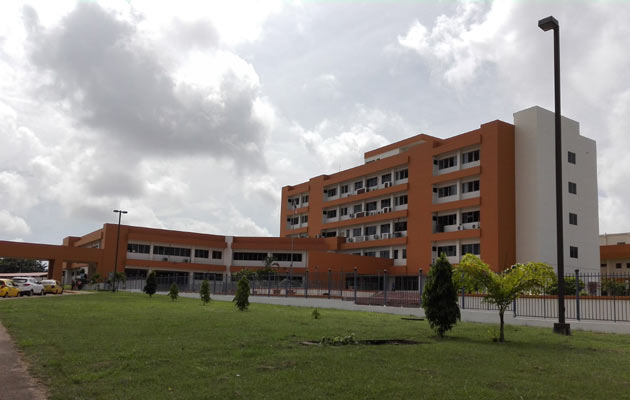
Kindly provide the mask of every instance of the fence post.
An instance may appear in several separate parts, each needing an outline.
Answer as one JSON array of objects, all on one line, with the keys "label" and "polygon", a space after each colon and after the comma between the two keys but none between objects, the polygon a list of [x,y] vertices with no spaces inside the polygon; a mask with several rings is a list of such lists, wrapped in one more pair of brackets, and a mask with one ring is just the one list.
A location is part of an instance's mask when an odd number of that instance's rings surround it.
[{"label": "fence post", "polygon": [[270,297],[271,281],[269,274],[269,272],[267,272],[266,277],[268,285],[267,284],[268,288],[268,297]]},{"label": "fence post", "polygon": [[387,285],[388,281],[387,276],[387,269],[384,269],[383,274],[383,280],[384,298],[384,302],[383,306],[387,306]]},{"label": "fence post", "polygon": [[256,277],[255,275],[253,278],[252,276],[252,285],[251,289],[252,295],[255,295],[256,278]]},{"label": "fence post", "polygon": [[216,294],[216,273],[213,277],[213,294]]},{"label": "fence post", "polygon": [[285,298],[288,297],[290,276],[290,272],[288,278],[285,278]]},{"label": "fence post", "polygon": [[462,309],[465,309],[465,287],[466,286],[462,285],[461,294],[462,297],[461,306]]},{"label": "fence post", "polygon": [[515,297],[513,301],[513,316],[516,317],[517,315],[517,311],[516,307],[517,303],[517,297]]},{"label": "fence post", "polygon": [[576,293],[576,317],[579,322],[580,319],[580,294],[579,273],[579,269],[575,269],[575,273]]},{"label": "fence post", "polygon": [[332,298],[331,297],[331,270],[329,267],[328,272],[328,299]]},{"label": "fence post", "polygon": [[305,288],[305,298],[308,298],[308,294],[309,278],[309,272],[307,269],[305,272],[305,282],[304,280]]},{"label": "fence post", "polygon": [[354,281],[353,285],[354,291],[354,302],[356,305],[357,299],[357,267],[354,267]]},{"label": "fence post", "polygon": [[423,285],[423,270],[424,269],[420,268],[418,270],[418,283],[419,299],[419,303],[420,307],[422,305]]}]

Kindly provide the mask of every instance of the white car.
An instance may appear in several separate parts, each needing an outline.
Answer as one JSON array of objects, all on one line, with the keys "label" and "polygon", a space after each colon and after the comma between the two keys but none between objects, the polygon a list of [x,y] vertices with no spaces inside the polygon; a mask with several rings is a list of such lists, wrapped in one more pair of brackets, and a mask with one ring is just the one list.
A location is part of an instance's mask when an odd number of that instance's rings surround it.
[{"label": "white car", "polygon": [[28,277],[16,277],[12,279],[15,284],[19,289],[20,296],[25,295],[31,296],[32,294],[45,295],[45,293],[44,286],[37,282],[36,278]]}]

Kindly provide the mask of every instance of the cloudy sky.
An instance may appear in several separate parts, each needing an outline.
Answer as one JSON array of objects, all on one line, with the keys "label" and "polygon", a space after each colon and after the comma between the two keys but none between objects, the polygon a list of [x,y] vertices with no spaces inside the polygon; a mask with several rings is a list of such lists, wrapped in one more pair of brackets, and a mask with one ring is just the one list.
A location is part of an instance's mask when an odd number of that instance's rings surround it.
[{"label": "cloudy sky", "polygon": [[535,105],[553,109],[552,35],[537,28],[538,19],[554,14],[561,24],[563,114],[580,122],[582,134],[598,141],[600,232],[630,231],[630,2],[624,1],[301,1],[168,1],[53,1],[3,2],[0,6],[0,239],[58,243],[67,235],[82,235],[115,220],[114,207],[130,210],[123,223],[162,228],[235,235],[278,235],[280,187],[362,163],[362,152],[421,132],[443,138],[475,129],[482,123],[497,119],[511,122],[513,112]]}]

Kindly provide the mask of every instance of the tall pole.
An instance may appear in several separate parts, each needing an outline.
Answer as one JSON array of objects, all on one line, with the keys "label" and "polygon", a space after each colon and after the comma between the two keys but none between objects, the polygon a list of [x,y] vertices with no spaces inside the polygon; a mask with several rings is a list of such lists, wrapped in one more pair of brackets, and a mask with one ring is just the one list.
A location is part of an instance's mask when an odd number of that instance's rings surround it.
[{"label": "tall pole", "polygon": [[117,231],[116,250],[115,254],[114,273],[112,277],[112,292],[115,292],[116,288],[115,287],[116,280],[117,266],[118,257],[119,245],[119,238],[120,232],[121,218],[122,214],[126,214],[127,212],[128,211],[120,210],[113,210],[114,213],[118,213],[118,224]]},{"label": "tall pole", "polygon": [[552,16],[539,20],[538,25],[542,30],[547,31],[552,29],[554,33],[554,87],[555,109],[555,168],[556,190],[556,218],[557,240],[557,264],[558,286],[558,323],[554,323],[554,332],[566,335],[570,335],[570,324],[566,324],[565,315],[564,286],[564,255],[563,232],[563,208],[562,204],[563,194],[562,169],[562,162],[563,158],[562,153],[561,124],[561,100],[560,77],[560,55],[559,24],[557,20]]}]

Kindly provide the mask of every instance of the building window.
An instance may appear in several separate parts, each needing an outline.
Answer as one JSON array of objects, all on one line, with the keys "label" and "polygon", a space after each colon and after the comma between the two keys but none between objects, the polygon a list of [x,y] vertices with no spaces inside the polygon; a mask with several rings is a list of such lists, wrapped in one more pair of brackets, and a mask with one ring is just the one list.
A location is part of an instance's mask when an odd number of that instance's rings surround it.
[{"label": "building window", "polygon": [[342,207],[340,210],[340,216],[346,216],[348,213],[348,208],[346,207]]},{"label": "building window", "polygon": [[615,244],[620,245],[624,245],[627,243],[623,242],[618,242]]},{"label": "building window", "polygon": [[626,268],[630,269],[630,263],[627,263],[626,266]]},{"label": "building window", "polygon": [[381,234],[388,233],[390,233],[390,224],[382,224],[384,225],[380,225],[380,230]]},{"label": "building window", "polygon": [[463,212],[462,215],[462,223],[470,223],[479,222],[480,218],[480,211],[473,211],[469,212]]},{"label": "building window", "polygon": [[129,243],[128,244],[127,252],[134,253],[150,254],[150,245],[141,244]]},{"label": "building window", "polygon": [[337,188],[329,188],[331,189],[327,189],[327,193],[328,197],[333,197],[337,195]]},{"label": "building window", "polygon": [[393,252],[393,259],[398,259],[399,250],[398,249],[394,249]]},{"label": "building window", "polygon": [[170,247],[164,246],[154,246],[153,250],[153,254],[172,256],[190,257],[191,253],[191,249],[187,248]]},{"label": "building window", "polygon": [[302,260],[302,254],[300,253],[273,253],[272,255],[275,260],[281,262],[291,262],[289,261],[297,262],[301,262]]},{"label": "building window", "polygon": [[233,255],[234,260],[241,261],[264,261],[267,256],[267,253],[247,252],[234,252]]},{"label": "building window", "polygon": [[353,228],[353,235],[354,237],[361,236],[362,236],[362,228]]},{"label": "building window", "polygon": [[577,214],[571,213],[569,213],[569,223],[572,225],[578,225],[577,216]]},{"label": "building window", "polygon": [[365,251],[363,255],[365,256],[374,257],[376,256],[376,252],[374,251]]},{"label": "building window", "polygon": [[353,212],[356,213],[362,212],[362,204],[357,204],[353,206]]},{"label": "building window", "polygon": [[366,187],[370,188],[378,185],[378,179],[377,177],[373,177],[366,180]]},{"label": "building window", "polygon": [[391,199],[387,198],[388,199],[382,199],[381,202],[381,208],[391,207]]},{"label": "building window", "polygon": [[468,254],[479,255],[480,253],[480,245],[479,243],[476,243],[472,244],[463,244],[461,247],[461,254],[463,255]]},{"label": "building window", "polygon": [[572,164],[576,164],[576,154],[573,152],[569,151],[568,154],[568,162]]},{"label": "building window", "polygon": [[408,203],[408,196],[406,195],[402,195],[395,198],[395,205],[397,206],[404,205]]},{"label": "building window", "polygon": [[438,197],[439,198],[441,198],[453,196],[457,194],[457,186],[455,185],[449,185],[451,186],[442,187],[437,189]]},{"label": "building window", "polygon": [[325,237],[335,237],[337,236],[337,232],[335,231],[324,231],[326,232],[322,232],[322,236]]},{"label": "building window", "polygon": [[578,258],[578,247],[572,246],[570,246],[570,258]]},{"label": "building window", "polygon": [[301,217],[301,223],[308,223],[308,215],[304,215],[302,216]]},{"label": "building window", "polygon": [[616,269],[621,269],[622,267],[622,263],[616,263]]},{"label": "building window", "polygon": [[381,181],[383,184],[387,182],[391,182],[392,175],[390,174],[392,173],[388,173],[381,176]]},{"label": "building window", "polygon": [[384,258],[389,258],[390,256],[390,251],[388,250],[381,250],[379,253],[379,257]]},{"label": "building window", "polygon": [[212,251],[212,259],[222,259],[222,251]]},{"label": "building window", "polygon": [[292,225],[297,225],[299,222],[299,217],[292,217],[288,219],[290,220],[290,223]]},{"label": "building window", "polygon": [[438,160],[438,169],[440,170],[449,168],[453,167],[457,165],[457,160],[456,156],[452,156],[450,157]]},{"label": "building window", "polygon": [[456,225],[457,223],[457,215],[455,214],[449,214],[451,215],[446,215],[438,216],[437,219],[437,223],[438,227],[443,227],[447,225]]},{"label": "building window", "polygon": [[366,227],[365,228],[365,234],[366,236],[371,235],[375,235],[377,232],[377,227],[375,226],[368,226]]},{"label": "building window", "polygon": [[466,152],[462,154],[462,164],[464,164],[479,161],[479,150],[474,150],[472,151]]},{"label": "building window", "polygon": [[568,182],[568,185],[569,193],[573,194],[577,194],[577,187],[576,183],[572,182]]},{"label": "building window", "polygon": [[407,251],[405,247],[403,250],[402,248],[402,259],[406,259],[407,257]]},{"label": "building window", "polygon": [[358,181],[354,183],[354,189],[355,191],[360,189],[363,188],[363,181]]},{"label": "building window", "polygon": [[197,249],[195,249],[195,258],[209,258],[209,250]]},{"label": "building window", "polygon": [[602,268],[606,268],[607,266],[607,264],[600,264],[601,269]]},{"label": "building window", "polygon": [[309,199],[309,195],[306,195],[302,196],[302,203],[308,203]]},{"label": "building window", "polygon": [[337,215],[337,210],[330,210],[326,212],[327,219],[328,218],[335,218]]},{"label": "building window", "polygon": [[346,185],[342,185],[340,188],[340,190],[341,194],[345,194],[349,192],[348,191],[349,189],[347,183]]},{"label": "building window", "polygon": [[437,249],[437,255],[440,256],[443,252],[447,257],[451,257],[456,256],[456,246],[454,245],[449,245],[447,246],[438,246]]},{"label": "building window", "polygon": [[407,230],[407,221],[402,221],[400,222],[395,222],[394,225],[394,232],[408,231]]},{"label": "building window", "polygon": [[472,192],[479,191],[479,180],[474,180],[476,181],[473,181],[462,183],[462,193],[467,193]]},{"label": "building window", "polygon": [[373,211],[377,209],[377,202],[375,201],[364,204],[366,205],[366,211]]},{"label": "building window", "polygon": [[408,177],[408,169],[404,169],[395,172],[396,178],[396,180],[400,180],[407,179]]}]

